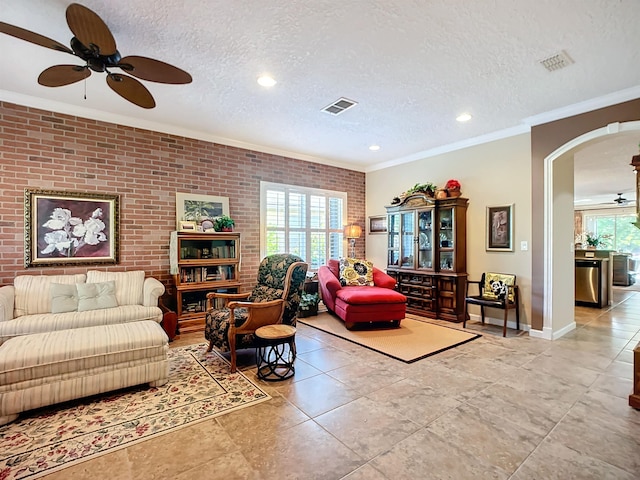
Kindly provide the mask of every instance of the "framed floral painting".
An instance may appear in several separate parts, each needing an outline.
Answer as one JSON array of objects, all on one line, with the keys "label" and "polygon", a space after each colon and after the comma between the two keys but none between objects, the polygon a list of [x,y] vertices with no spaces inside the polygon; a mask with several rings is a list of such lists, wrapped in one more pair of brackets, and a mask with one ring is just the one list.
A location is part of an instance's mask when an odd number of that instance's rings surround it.
[{"label": "framed floral painting", "polygon": [[102,264],[115,264],[119,262],[118,241],[119,195],[91,193],[68,192],[33,189],[25,189],[25,267]]}]

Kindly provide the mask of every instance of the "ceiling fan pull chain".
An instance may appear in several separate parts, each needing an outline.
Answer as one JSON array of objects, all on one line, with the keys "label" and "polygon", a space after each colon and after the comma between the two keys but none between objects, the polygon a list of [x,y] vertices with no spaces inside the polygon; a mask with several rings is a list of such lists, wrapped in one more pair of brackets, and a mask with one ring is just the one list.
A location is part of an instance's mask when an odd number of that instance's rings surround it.
[{"label": "ceiling fan pull chain", "polygon": [[86,92],[87,90],[87,81],[85,77],[84,82],[84,100],[88,99],[87,98]]}]

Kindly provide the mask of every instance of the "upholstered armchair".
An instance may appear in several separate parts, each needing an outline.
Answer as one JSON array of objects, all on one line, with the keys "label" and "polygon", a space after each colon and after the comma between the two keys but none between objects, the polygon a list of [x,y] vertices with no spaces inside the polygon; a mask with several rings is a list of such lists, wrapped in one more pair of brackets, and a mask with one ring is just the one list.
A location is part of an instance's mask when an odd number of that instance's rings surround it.
[{"label": "upholstered armchair", "polygon": [[[258,270],[257,283],[252,292],[233,294],[213,292],[207,294],[208,304],[206,316],[205,337],[209,342],[208,351],[215,347],[222,352],[231,352],[231,372],[236,372],[236,349],[257,348],[254,331],[264,325],[282,323],[295,326],[299,304],[308,266],[300,257],[290,254],[277,254],[263,258]],[[211,308],[215,298],[225,299],[226,305],[220,309]]]}]

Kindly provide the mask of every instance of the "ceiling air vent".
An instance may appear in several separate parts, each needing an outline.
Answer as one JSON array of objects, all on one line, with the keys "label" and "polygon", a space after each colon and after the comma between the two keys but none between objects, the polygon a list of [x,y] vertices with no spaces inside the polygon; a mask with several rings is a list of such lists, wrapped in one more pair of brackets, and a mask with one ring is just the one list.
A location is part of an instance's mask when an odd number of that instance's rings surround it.
[{"label": "ceiling air vent", "polygon": [[323,108],[322,111],[333,115],[338,115],[342,113],[353,106],[357,105],[357,102],[349,100],[345,98],[340,98],[340,99]]},{"label": "ceiling air vent", "polygon": [[575,62],[571,59],[565,51],[561,51],[556,54],[542,60],[540,62],[548,71],[552,72],[563,68]]}]

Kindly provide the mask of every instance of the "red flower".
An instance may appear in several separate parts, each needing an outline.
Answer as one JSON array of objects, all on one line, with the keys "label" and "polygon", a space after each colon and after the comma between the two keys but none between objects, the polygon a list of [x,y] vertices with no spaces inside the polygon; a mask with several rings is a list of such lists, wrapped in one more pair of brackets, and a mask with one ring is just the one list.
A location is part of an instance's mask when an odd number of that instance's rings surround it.
[{"label": "red flower", "polygon": [[447,181],[445,188],[448,190],[460,189],[461,187],[460,183],[456,180],[455,179],[451,179]]}]

